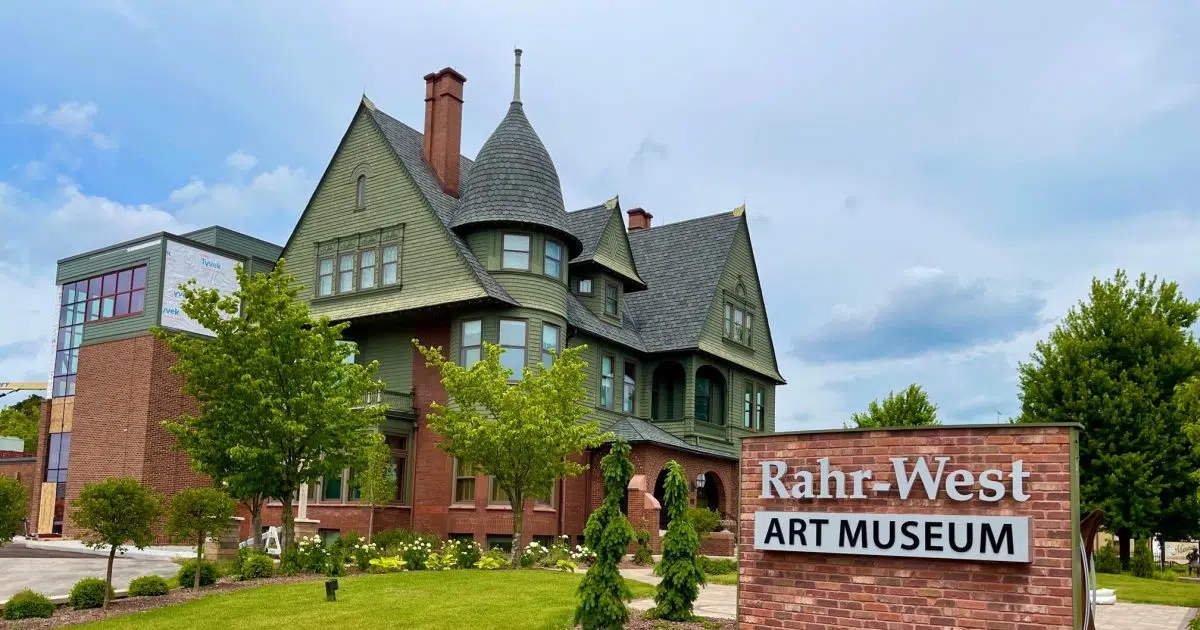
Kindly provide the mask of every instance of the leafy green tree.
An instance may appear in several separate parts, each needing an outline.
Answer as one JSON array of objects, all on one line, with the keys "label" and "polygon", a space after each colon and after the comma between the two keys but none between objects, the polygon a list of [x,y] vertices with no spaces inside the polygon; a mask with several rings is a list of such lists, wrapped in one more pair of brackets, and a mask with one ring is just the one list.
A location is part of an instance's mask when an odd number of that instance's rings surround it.
[{"label": "leafy green tree", "polygon": [[694,527],[688,516],[688,483],[681,466],[673,460],[667,463],[667,476],[664,486],[664,506],[669,518],[667,533],[662,540],[662,559],[659,566],[662,581],[656,586],[654,616],[671,621],[689,621],[693,615],[693,604],[699,594],[699,586],[705,583],[705,578],[696,561],[700,542]]},{"label": "leafy green tree", "polygon": [[621,438],[613,442],[609,452],[601,461],[605,492],[601,506],[588,517],[584,532],[586,544],[596,556],[578,588],[579,601],[575,615],[575,623],[581,625],[584,630],[614,630],[622,628],[630,617],[625,601],[633,595],[621,575],[618,566],[634,536],[634,530],[620,507],[635,469],[629,458],[630,445]]},{"label": "leafy green tree", "polygon": [[[166,529],[178,542],[194,542],[196,546],[196,566],[202,565],[204,543],[211,536],[218,535],[229,526],[237,503],[225,493],[215,488],[191,488],[180,491],[171,500],[167,516]],[[199,588],[201,571],[195,571],[194,588]]]},{"label": "leafy green tree", "polygon": [[360,501],[367,504],[370,510],[367,534],[367,543],[371,542],[375,508],[386,504],[396,497],[398,479],[390,448],[382,436],[377,434],[375,443],[366,450],[363,469],[354,477],[359,491]]},{"label": "leafy green tree", "polygon": [[20,531],[26,515],[27,489],[23,483],[12,477],[5,475],[0,475],[0,546],[10,542]]},{"label": "leafy green tree", "polygon": [[451,405],[432,404],[433,412],[427,416],[430,428],[446,439],[437,445],[451,456],[473,463],[486,474],[493,476],[495,485],[507,495],[513,507],[513,548],[511,562],[515,568],[519,565],[525,499],[533,497],[549,497],[555,480],[580,474],[586,467],[567,458],[571,455],[599,445],[604,439],[595,421],[582,421],[589,410],[578,402],[585,399],[585,364],[580,355],[586,346],[565,349],[555,359],[551,367],[532,370],[526,366],[519,381],[512,382],[513,372],[500,364],[501,347],[484,342],[482,359],[469,369],[443,357],[441,349],[421,346],[415,338],[412,342],[426,359],[427,366],[438,369]]},{"label": "leafy green tree", "polygon": [[1029,361],[1019,366],[1023,422],[1075,422],[1084,426],[1079,438],[1082,509],[1103,509],[1107,527],[1118,536],[1122,567],[1129,567],[1131,538],[1159,534],[1178,541],[1200,534],[1200,504],[1195,491],[1194,475],[1200,467],[1200,456],[1184,436],[1188,418],[1180,386],[1200,374],[1200,350],[1190,330],[1200,312],[1200,303],[1186,300],[1177,284],[1142,275],[1133,283],[1121,270],[1110,280],[1093,279],[1088,298],[1072,308],[1046,341],[1039,342]]},{"label": "leafy green tree", "polygon": [[937,418],[937,405],[932,404],[922,387],[914,383],[899,393],[890,392],[881,405],[877,399],[870,403],[866,412],[858,412],[851,415],[851,420],[857,428],[906,427],[937,425],[941,423]]},{"label": "leafy green tree", "polygon": [[31,452],[36,450],[40,417],[40,405],[46,399],[37,395],[33,395],[8,407],[0,409],[0,437],[16,437],[24,440],[24,451]]},{"label": "leafy green tree", "polygon": [[195,466],[237,498],[260,508],[265,497],[281,501],[283,527],[280,546],[291,547],[294,537],[293,499],[301,485],[334,475],[361,459],[384,412],[380,405],[363,406],[364,397],[382,387],[373,377],[378,368],[376,361],[366,366],[347,361],[356,348],[340,340],[348,322],[333,324],[328,318],[311,319],[307,304],[298,298],[298,290],[282,259],[269,274],[248,274],[240,266],[236,269],[239,289],[224,297],[214,289],[199,288],[194,281],[181,285],[184,313],[215,334],[210,338],[155,329],[179,358],[172,371],[186,378],[184,391],[199,401],[199,412],[165,424],[192,458]]},{"label": "leafy green tree", "polygon": [[130,543],[140,550],[153,543],[154,538],[152,527],[162,514],[162,507],[159,498],[132,478],[109,478],[104,481],[85,485],[78,499],[72,502],[72,521],[79,528],[88,532],[83,544],[95,548],[108,547],[109,551],[105,581],[109,589],[105,594],[104,608],[108,607],[112,585],[112,569],[115,555]]}]

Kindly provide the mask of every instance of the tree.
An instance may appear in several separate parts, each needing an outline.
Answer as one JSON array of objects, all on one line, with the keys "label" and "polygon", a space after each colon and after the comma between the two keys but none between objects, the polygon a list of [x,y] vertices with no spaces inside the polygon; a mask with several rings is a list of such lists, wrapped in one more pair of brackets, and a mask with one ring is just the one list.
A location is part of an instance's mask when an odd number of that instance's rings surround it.
[{"label": "tree", "polygon": [[618,566],[634,536],[634,530],[620,507],[635,469],[629,458],[630,448],[628,442],[617,438],[601,462],[605,492],[602,505],[590,515],[585,526],[585,542],[596,556],[578,589],[579,601],[575,615],[575,623],[581,625],[584,630],[615,630],[623,627],[630,617],[625,602],[632,594],[620,573]]},{"label": "tree", "polygon": [[659,566],[662,579],[656,588],[654,616],[671,621],[690,621],[693,615],[693,604],[699,594],[699,586],[705,583],[704,574],[697,565],[699,538],[688,516],[688,483],[681,466],[673,460],[667,463],[667,476],[664,486],[664,509],[668,512],[669,522],[667,532],[662,541],[662,559]]},{"label": "tree", "polygon": [[524,369],[520,380],[511,383],[512,371],[500,364],[501,348],[497,345],[484,342],[482,359],[469,369],[443,357],[440,348],[423,347],[415,338],[413,343],[425,358],[428,366],[439,370],[443,384],[452,403],[448,405],[432,404],[434,413],[428,414],[429,426],[444,438],[437,446],[452,456],[471,463],[494,478],[494,482],[511,500],[513,520],[512,566],[519,566],[524,505],[528,497],[550,497],[556,479],[578,475],[585,467],[567,458],[571,455],[599,445],[606,436],[600,433],[596,421],[583,422],[588,410],[578,402],[585,399],[585,364],[579,355],[587,346],[564,349],[548,368]]},{"label": "tree", "polygon": [[37,395],[33,395],[8,407],[0,409],[0,437],[16,437],[24,440],[24,451],[29,452],[36,450],[40,417],[40,406],[44,398]]},{"label": "tree", "polygon": [[390,448],[382,436],[377,434],[376,442],[366,450],[363,469],[355,476],[361,501],[368,504],[370,511],[367,534],[367,543],[372,542],[374,514],[376,507],[387,503],[396,497],[397,487],[397,475]]},{"label": "tree", "polygon": [[190,488],[181,491],[172,498],[169,508],[166,529],[179,542],[194,542],[196,546],[196,567],[193,587],[199,589],[202,571],[203,549],[205,541],[211,536],[225,530],[229,525],[234,513],[236,502],[223,492],[214,488]]},{"label": "tree", "polygon": [[281,547],[291,547],[294,537],[293,499],[301,485],[338,473],[360,460],[382,418],[383,406],[363,406],[365,396],[383,387],[374,377],[379,364],[360,365],[347,361],[355,352],[354,345],[340,340],[348,322],[332,324],[328,318],[311,319],[307,304],[297,298],[298,289],[281,258],[270,274],[249,274],[237,266],[238,289],[228,296],[197,286],[194,280],[179,287],[184,296],[181,308],[189,317],[215,334],[210,338],[155,329],[179,359],[171,371],[185,377],[184,391],[199,401],[199,413],[164,423],[192,458],[196,468],[250,507],[255,535],[261,530],[257,513],[266,497],[280,500],[283,526]]},{"label": "tree", "polygon": [[27,490],[24,484],[16,479],[5,475],[0,475],[0,546],[10,542],[20,531],[26,515]]},{"label": "tree", "polygon": [[84,485],[79,498],[72,502],[73,511],[71,517],[75,525],[88,533],[84,544],[94,548],[109,547],[106,577],[107,588],[103,607],[107,608],[110,599],[112,586],[112,569],[115,555],[129,543],[141,550],[154,541],[152,526],[163,512],[159,498],[132,478],[109,478],[102,482]]},{"label": "tree", "polygon": [[1200,303],[1186,300],[1177,284],[1142,275],[1132,284],[1122,270],[1109,281],[1093,280],[1088,298],[1071,309],[1047,340],[1038,343],[1029,363],[1020,364],[1021,422],[1077,422],[1085,427],[1079,437],[1082,509],[1103,509],[1107,526],[1118,536],[1122,567],[1129,567],[1131,538],[1157,534],[1178,540],[1194,537],[1200,524],[1200,505],[1194,489],[1193,475],[1200,467],[1200,456],[1185,437],[1186,407],[1181,386],[1200,374],[1200,348],[1189,330],[1197,320]]},{"label": "tree", "polygon": [[900,427],[911,427],[937,425],[941,423],[937,418],[937,405],[932,404],[922,387],[914,383],[899,393],[890,392],[881,405],[876,399],[870,403],[866,412],[853,413],[850,420],[859,428]]}]

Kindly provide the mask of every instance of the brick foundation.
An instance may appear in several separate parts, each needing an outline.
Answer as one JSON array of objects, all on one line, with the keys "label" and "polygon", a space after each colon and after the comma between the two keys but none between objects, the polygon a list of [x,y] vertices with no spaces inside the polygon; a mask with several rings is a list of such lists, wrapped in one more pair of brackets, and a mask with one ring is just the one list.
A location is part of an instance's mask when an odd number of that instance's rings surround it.
[{"label": "brick foundation", "polygon": [[[915,630],[950,628],[985,628],[997,630],[1069,629],[1074,627],[1074,519],[1072,484],[1077,473],[1072,449],[1073,426],[999,425],[995,427],[976,427],[874,431],[845,431],[757,436],[743,440],[741,470],[739,623],[741,628],[869,628]],[[1030,516],[1033,553],[1028,564],[754,550],[754,514],[761,510],[807,512],[848,512]],[[919,490],[906,501],[898,499],[890,457],[912,456],[952,456],[947,470],[963,467],[973,472],[998,468],[1007,475],[1018,458],[1030,474],[1025,485],[1029,500],[1017,503],[1008,493],[1000,502],[949,501],[943,488],[935,501]],[[820,457],[830,457],[830,466],[847,470],[870,468],[876,479],[892,482],[893,490],[861,499],[762,499],[762,461],[777,460],[805,470],[817,470]]]}]

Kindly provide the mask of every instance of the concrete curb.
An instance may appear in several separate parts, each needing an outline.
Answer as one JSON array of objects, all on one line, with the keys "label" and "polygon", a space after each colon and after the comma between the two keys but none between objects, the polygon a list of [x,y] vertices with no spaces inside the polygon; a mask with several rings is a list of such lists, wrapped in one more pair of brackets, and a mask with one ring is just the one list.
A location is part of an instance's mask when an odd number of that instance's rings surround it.
[{"label": "concrete curb", "polygon": [[[108,547],[90,548],[77,541],[39,541],[25,540],[24,547],[31,549],[78,553],[107,557],[109,552]],[[118,553],[117,558],[169,560],[185,560],[194,556],[194,552],[190,550],[178,550],[158,548],[148,548],[140,550],[135,548],[128,548]]]}]

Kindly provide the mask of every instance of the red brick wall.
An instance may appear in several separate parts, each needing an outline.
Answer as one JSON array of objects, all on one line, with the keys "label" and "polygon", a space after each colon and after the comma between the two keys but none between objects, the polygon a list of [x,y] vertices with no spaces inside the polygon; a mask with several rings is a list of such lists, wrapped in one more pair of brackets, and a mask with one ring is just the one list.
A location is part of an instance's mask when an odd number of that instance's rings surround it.
[{"label": "red brick wall", "polygon": [[[31,453],[18,453],[0,452],[0,475],[18,479],[26,486],[29,499],[29,504],[33,503],[40,486],[40,477],[37,473],[38,469],[36,457]],[[34,517],[27,503],[27,512],[31,528],[36,529]]]},{"label": "red brick wall", "polygon": [[[881,628],[915,630],[955,627],[1003,630],[1068,629],[1073,627],[1072,449],[1071,427],[1024,427],[1017,424],[992,427],[829,432],[759,436],[743,439],[741,489],[739,622],[741,628]],[[754,513],[760,510],[808,512],[841,512],[1030,515],[1033,544],[1032,562],[1027,564],[764,551],[754,550]],[[889,457],[946,455],[952,457],[947,469],[965,468],[977,474],[984,469],[998,468],[1007,475],[1014,459],[1023,460],[1030,475],[1025,484],[1030,500],[1018,504],[1008,495],[998,503],[949,501],[943,489],[936,500],[910,494],[908,502],[899,500]],[[875,480],[892,481],[893,491],[878,496],[868,489],[866,499],[760,499],[763,460],[783,460],[790,466],[816,471],[820,457],[829,457],[832,468],[873,470]]]}]

